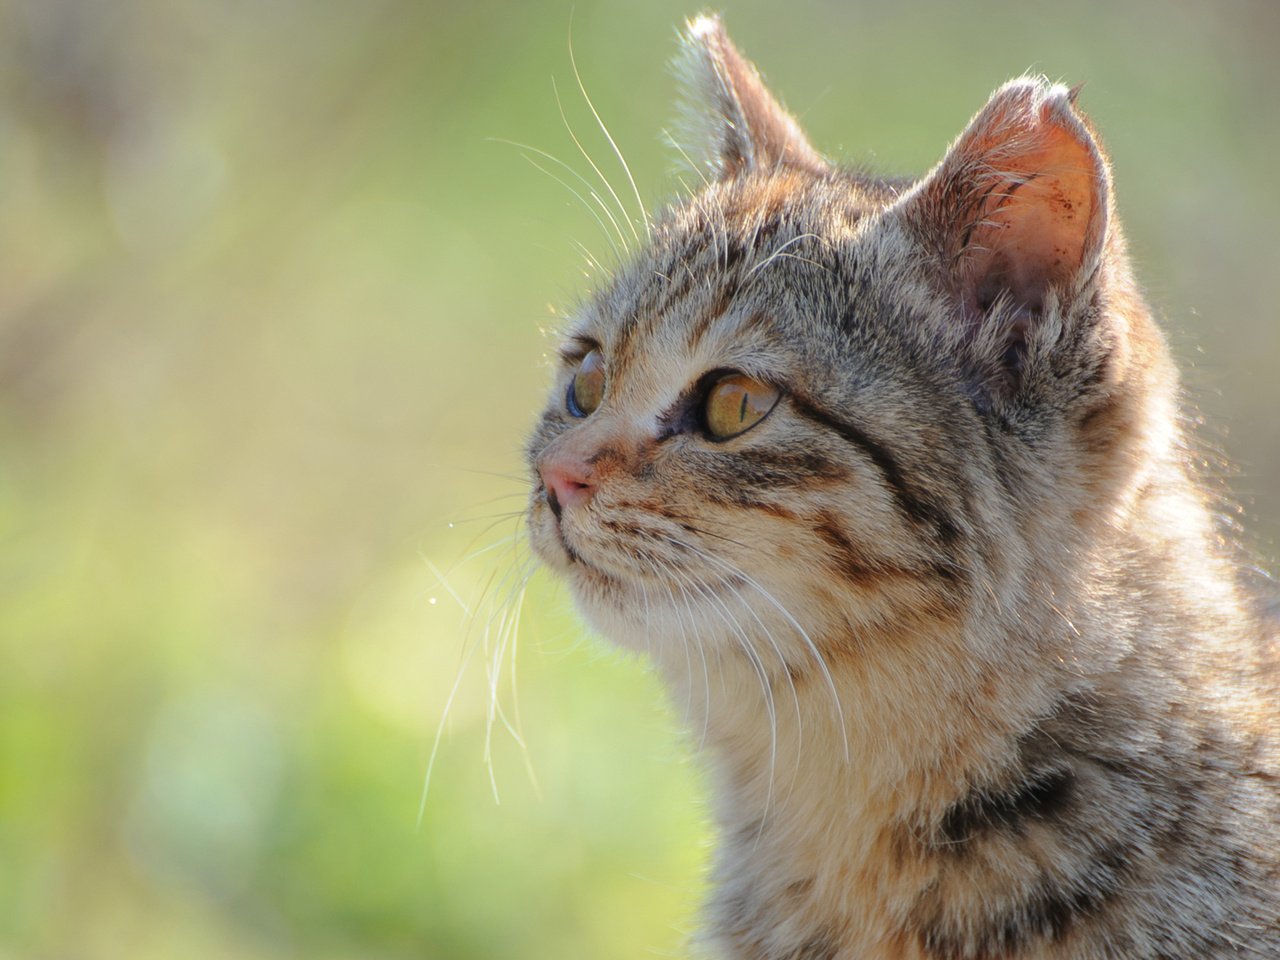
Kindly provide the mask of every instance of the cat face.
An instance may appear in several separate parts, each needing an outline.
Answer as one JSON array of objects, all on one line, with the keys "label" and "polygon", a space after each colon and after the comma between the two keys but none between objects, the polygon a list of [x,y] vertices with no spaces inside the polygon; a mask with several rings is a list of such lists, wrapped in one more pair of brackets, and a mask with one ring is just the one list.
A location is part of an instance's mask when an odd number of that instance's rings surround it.
[{"label": "cat face", "polygon": [[[931,174],[916,184],[871,180],[825,164],[712,20],[691,27],[687,69],[706,108],[704,162],[713,179],[702,193],[668,211],[654,226],[650,244],[578,313],[565,337],[550,401],[527,447],[533,482],[529,527],[537,554],[567,578],[585,614],[617,642],[685,658],[694,636],[704,657],[746,653],[764,668],[801,672],[805,663],[853,650],[880,626],[953,617],[1018,576],[1028,544],[1044,541],[1028,524],[1059,524],[1062,538],[1124,485],[1128,424],[1141,418],[1126,352],[1125,273],[1118,238],[1108,225],[1109,179],[1100,151],[1064,88],[1017,80],[998,91]],[[1117,477],[1103,493],[1098,477]],[[768,638],[765,652],[747,636]]]},{"label": "cat face", "polygon": [[537,484],[530,510],[534,544],[544,560],[567,575],[585,611],[609,634],[634,644],[656,630],[718,635],[757,615],[783,617],[767,597],[789,606],[812,592],[806,607],[832,602],[820,595],[833,580],[863,597],[874,597],[891,579],[902,584],[933,577],[929,550],[910,531],[925,527],[926,539],[950,536],[944,516],[913,487],[893,443],[878,436],[885,423],[911,424],[911,435],[944,445],[943,435],[920,414],[950,402],[926,369],[898,377],[913,349],[910,339],[877,337],[871,327],[890,306],[870,287],[854,298],[848,289],[858,276],[859,233],[883,209],[888,194],[797,171],[723,184],[658,225],[653,247],[581,313],[565,341],[548,407],[529,447]]}]

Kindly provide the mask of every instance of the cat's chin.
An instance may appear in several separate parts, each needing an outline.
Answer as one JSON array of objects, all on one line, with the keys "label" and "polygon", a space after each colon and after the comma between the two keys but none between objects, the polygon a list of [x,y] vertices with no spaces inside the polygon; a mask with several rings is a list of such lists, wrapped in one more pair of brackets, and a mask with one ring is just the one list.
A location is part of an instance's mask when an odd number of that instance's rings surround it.
[{"label": "cat's chin", "polygon": [[685,599],[679,604],[666,585],[632,574],[616,574],[570,551],[551,549],[538,552],[565,579],[577,607],[593,630],[615,645],[623,648],[661,657],[663,644],[688,636],[696,636],[708,642],[716,631],[709,628],[712,623],[724,621],[726,599],[731,595],[732,583],[701,583],[695,590],[706,602]]},{"label": "cat's chin", "polygon": [[652,653],[653,636],[652,627],[644,622],[642,608],[639,613],[625,597],[630,591],[618,581],[598,581],[590,577],[573,577],[569,583],[577,608],[592,629],[614,645],[637,652]]},{"label": "cat's chin", "polygon": [[532,547],[540,559],[558,573],[576,584],[580,580],[590,583],[601,589],[611,588],[621,583],[626,574],[620,576],[606,569],[593,558],[588,558],[583,550],[569,540],[561,526],[542,504],[536,504],[531,512],[529,525]]},{"label": "cat's chin", "polygon": [[[593,630],[616,646],[688,667],[691,649],[697,658],[718,657],[728,651],[745,653],[746,662],[763,663],[768,669],[812,662],[815,655],[809,633],[821,624],[800,622],[772,592],[746,572],[728,571],[729,563],[660,567],[672,573],[673,578],[660,579],[624,544],[608,550],[560,524],[542,500],[535,500],[529,515],[530,542],[537,556],[569,585],[576,606]],[[771,585],[785,596],[807,596],[800,583]],[[747,638],[758,629],[764,632],[759,645]]]}]

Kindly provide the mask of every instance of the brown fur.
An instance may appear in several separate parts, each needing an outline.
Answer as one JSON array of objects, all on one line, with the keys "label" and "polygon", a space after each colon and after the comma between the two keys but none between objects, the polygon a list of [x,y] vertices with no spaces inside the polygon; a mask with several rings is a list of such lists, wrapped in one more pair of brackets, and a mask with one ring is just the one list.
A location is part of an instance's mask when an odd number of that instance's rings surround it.
[{"label": "brown fur", "polygon": [[[1164,339],[1135,285],[1112,206],[1110,168],[1071,91],[1026,78],[1001,87],[933,171],[914,185],[851,175],[823,162],[712,18],[690,25],[685,61],[700,113],[707,188],[657,221],[650,242],[575,317],[550,403],[528,446],[535,481],[529,520],[538,554],[566,577],[586,617],[616,642],[649,651],[706,746],[721,837],[705,942],[712,955],[733,960],[1097,960],[1280,957],[1280,672],[1276,625],[1237,573],[1236,549],[1217,531],[1178,417],[1178,381]],[[780,391],[780,402],[757,426],[724,442],[706,435],[698,408],[716,371],[738,371]],[[577,417],[566,400],[579,361],[598,348],[608,376],[603,404]],[[567,505],[542,480],[569,475]]]}]

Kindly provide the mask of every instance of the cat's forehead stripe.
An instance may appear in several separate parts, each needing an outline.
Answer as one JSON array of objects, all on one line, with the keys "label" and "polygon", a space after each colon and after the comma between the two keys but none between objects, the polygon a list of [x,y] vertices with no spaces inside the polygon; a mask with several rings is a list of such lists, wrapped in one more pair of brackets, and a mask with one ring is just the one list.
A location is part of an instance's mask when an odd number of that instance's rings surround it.
[{"label": "cat's forehead stripe", "polygon": [[[711,328],[730,315],[739,294],[749,289],[763,267],[767,269],[780,244],[794,244],[798,236],[794,230],[782,231],[779,222],[771,218],[755,222],[749,233],[730,231],[719,225],[705,222],[667,255],[656,257],[656,264],[644,270],[650,282],[640,284],[640,289],[630,291],[619,319],[615,320],[611,348],[617,361],[625,364],[633,350],[642,350],[647,339],[673,328],[681,329],[688,349],[693,351]],[[762,316],[740,318],[755,327],[761,326]]]}]

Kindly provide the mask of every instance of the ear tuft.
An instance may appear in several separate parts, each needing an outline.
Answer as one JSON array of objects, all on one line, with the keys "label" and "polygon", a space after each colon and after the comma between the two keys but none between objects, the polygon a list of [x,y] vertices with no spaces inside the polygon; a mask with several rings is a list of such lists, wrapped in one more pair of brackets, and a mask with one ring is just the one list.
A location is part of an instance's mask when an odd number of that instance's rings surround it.
[{"label": "ear tuft", "polygon": [[742,56],[730,40],[718,16],[704,14],[688,22],[675,66],[683,87],[683,129],[687,155],[713,180],[729,179],[747,171],[769,171],[782,166],[801,167],[817,171],[825,169],[825,163],[808,142],[795,121],[769,92],[753,65]]}]

